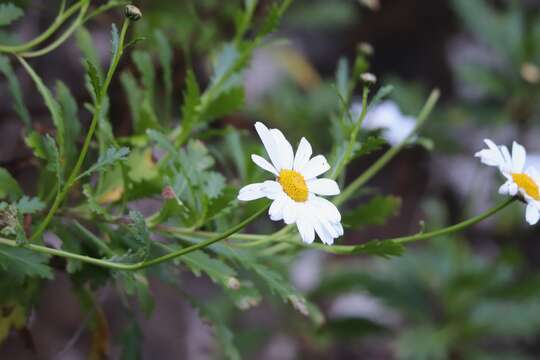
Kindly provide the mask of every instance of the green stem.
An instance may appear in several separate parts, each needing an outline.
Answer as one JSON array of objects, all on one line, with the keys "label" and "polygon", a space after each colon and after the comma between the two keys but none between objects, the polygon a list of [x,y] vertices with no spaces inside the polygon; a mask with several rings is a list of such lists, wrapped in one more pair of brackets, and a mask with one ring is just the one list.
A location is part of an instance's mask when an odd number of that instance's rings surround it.
[{"label": "green stem", "polygon": [[[384,243],[391,242],[397,244],[404,244],[432,238],[445,235],[451,234],[465,229],[482,221],[500,211],[515,201],[517,198],[510,198],[505,201],[481,214],[474,217],[448,227],[436,230],[430,232],[420,233],[413,235],[381,240],[380,241]],[[363,253],[367,243],[356,245],[337,245],[331,246],[318,243],[308,244],[292,239],[281,239],[280,241],[302,247],[323,250],[330,253],[345,255],[358,254]]]},{"label": "green stem", "polygon": [[101,259],[73,253],[67,251],[50,248],[41,245],[29,244],[18,245],[16,241],[3,238],[0,238],[0,244],[15,247],[23,247],[36,252],[80,261],[102,267],[117,270],[136,271],[168,261],[181,256],[207,247],[217,242],[227,238],[244,228],[266,211],[269,205],[266,205],[258,211],[230,229],[207,240],[199,243],[159,257],[137,263],[131,264],[120,263],[109,260]]},{"label": "green stem", "polygon": [[[352,157],[354,148],[358,134],[361,128],[365,118],[367,114],[367,101],[369,93],[369,88],[365,86],[363,90],[362,103],[362,110],[360,115],[355,124],[351,132],[346,150],[340,162],[337,164],[332,173],[331,178],[335,180],[344,171],[345,167],[350,161]],[[348,108],[344,111],[351,112]],[[351,118],[350,113],[348,118]]]},{"label": "green stem", "polygon": [[340,205],[349,199],[357,190],[371,179],[375,175],[396,155],[400,152],[400,151],[418,131],[430,114],[439,98],[440,94],[439,90],[435,89],[431,93],[420,113],[417,119],[416,126],[409,136],[396,146],[392,147],[362,174],[358,177],[342,191],[340,195],[335,198],[333,202],[337,205]]},{"label": "green stem", "polygon": [[77,161],[62,191],[57,196],[54,202],[45,218],[31,238],[31,241],[35,241],[45,230],[51,221],[53,217],[61,205],[70,189],[75,183],[87,155],[91,141],[95,132],[101,112],[101,107],[114,73],[118,65],[120,58],[123,53],[124,43],[130,20],[125,20],[123,24],[119,39],[118,49],[115,54],[112,60],[105,80],[101,91],[101,95],[97,101],[92,120]]},{"label": "green stem", "polygon": [[64,43],[67,38],[84,22],[84,17],[89,6],[89,1],[83,1],[84,6],[82,6],[76,19],[65,32],[49,45],[39,50],[20,53],[19,56],[27,58],[38,57],[46,54],[52,51]]},{"label": "green stem", "polygon": [[59,13],[56,18],[50,26],[45,31],[35,38],[23,44],[10,46],[6,45],[0,45],[0,52],[17,53],[25,51],[41,43],[49,38],[61,25],[83,5],[87,1],[80,1],[73,5],[64,12],[63,9],[64,2],[62,2]]}]

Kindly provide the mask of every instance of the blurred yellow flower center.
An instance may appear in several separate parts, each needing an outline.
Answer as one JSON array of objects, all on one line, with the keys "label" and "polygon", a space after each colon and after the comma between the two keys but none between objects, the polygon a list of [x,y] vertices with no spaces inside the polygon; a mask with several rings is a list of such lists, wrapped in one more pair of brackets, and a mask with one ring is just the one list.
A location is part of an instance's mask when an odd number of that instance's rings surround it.
[{"label": "blurred yellow flower center", "polygon": [[298,202],[305,202],[308,198],[308,188],[304,178],[301,174],[293,170],[284,169],[280,171],[278,179],[279,183],[281,184],[284,191],[290,198]]},{"label": "blurred yellow flower center", "polygon": [[540,200],[540,192],[538,186],[534,180],[528,175],[523,173],[512,173],[512,178],[517,185],[528,195],[535,200]]}]

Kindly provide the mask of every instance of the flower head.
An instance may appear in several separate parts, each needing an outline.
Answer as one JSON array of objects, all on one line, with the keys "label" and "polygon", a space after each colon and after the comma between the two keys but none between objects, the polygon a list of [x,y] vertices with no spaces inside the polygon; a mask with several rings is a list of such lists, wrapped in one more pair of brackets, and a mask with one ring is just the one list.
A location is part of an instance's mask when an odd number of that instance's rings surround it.
[{"label": "flower head", "polygon": [[481,162],[489,166],[493,166],[498,167],[503,176],[506,178],[506,182],[498,189],[500,194],[513,196],[520,195],[527,204],[526,213],[526,221],[532,225],[538,222],[540,218],[540,174],[535,168],[530,166],[525,169],[526,157],[526,151],[524,147],[516,142],[513,142],[511,154],[506,146],[497,146],[492,140],[486,139],[484,141],[488,147],[476,153],[475,156],[480,158]]},{"label": "flower head", "polygon": [[320,196],[336,195],[340,193],[339,187],[334,180],[316,178],[331,168],[323,155],[318,155],[312,158],[312,147],[306,139],[302,137],[295,154],[291,145],[279,129],[269,129],[263,124],[257,121],[255,128],[267,152],[270,162],[260,156],[253,154],[251,158],[255,164],[274,175],[276,179],[248,185],[242,188],[237,196],[240,201],[249,201],[265,197],[273,201],[269,209],[270,220],[277,221],[282,220],[287,224],[296,223],[299,232],[304,242],[313,243],[316,233],[325,244],[333,244],[335,238],[343,235],[343,228],[341,224],[341,215],[335,205]]},{"label": "flower head", "polygon": [[[404,140],[412,133],[416,124],[416,119],[413,117],[403,115],[395,102],[391,101],[384,101],[372,109],[367,113],[362,126],[369,130],[382,129],[382,137],[387,140],[390,145],[395,145],[402,142]],[[353,118],[358,118],[362,110],[362,105],[359,102],[351,107],[351,111]]]}]

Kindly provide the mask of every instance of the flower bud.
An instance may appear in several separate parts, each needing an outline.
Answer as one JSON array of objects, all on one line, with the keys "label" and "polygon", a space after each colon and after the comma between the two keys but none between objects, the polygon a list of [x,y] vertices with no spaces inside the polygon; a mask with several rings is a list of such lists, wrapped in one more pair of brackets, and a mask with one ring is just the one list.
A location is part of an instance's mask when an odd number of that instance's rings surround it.
[{"label": "flower bud", "polygon": [[540,80],[540,71],[538,67],[534,64],[527,62],[521,65],[521,75],[524,80],[529,83],[534,84],[539,82]]},{"label": "flower bud", "polygon": [[234,290],[238,290],[239,289],[241,285],[238,279],[234,277],[230,277],[227,282],[227,287],[230,289]]},{"label": "flower bud", "polygon": [[126,5],[124,9],[124,13],[125,17],[132,21],[137,21],[142,17],[142,13],[139,8],[133,5]]},{"label": "flower bud", "polygon": [[373,47],[370,43],[366,42],[361,42],[358,44],[357,51],[364,55],[369,56],[373,55],[374,51]]},{"label": "flower bud", "polygon": [[169,185],[168,185],[164,187],[162,191],[162,197],[166,200],[170,200],[175,198],[176,196],[174,189]]},{"label": "flower bud", "polygon": [[376,76],[374,74],[367,72],[364,73],[360,75],[360,77],[363,82],[367,85],[373,85],[377,80]]}]

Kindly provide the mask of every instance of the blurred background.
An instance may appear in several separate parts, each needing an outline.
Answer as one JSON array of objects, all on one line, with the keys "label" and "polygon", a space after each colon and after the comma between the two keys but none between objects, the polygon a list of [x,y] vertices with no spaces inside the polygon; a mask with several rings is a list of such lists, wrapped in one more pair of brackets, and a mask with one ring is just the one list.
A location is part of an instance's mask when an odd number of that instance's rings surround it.
[{"label": "blurred background", "polygon": [[[257,50],[245,78],[246,106],[242,111],[212,123],[217,130],[232,126],[249,131],[258,119],[283,130],[290,140],[306,136],[320,153],[330,152],[330,123],[340,104],[333,89],[340,58],[353,63],[358,51],[363,51],[378,82],[373,86],[394,85],[390,97],[406,115],[416,116],[432,88],[439,87],[443,96],[416,144],[407,147],[363,190],[365,220],[350,226],[342,242],[353,243],[417,232],[423,220],[429,230],[475,215],[501,200],[497,192],[500,180],[495,170],[481,166],[473,154],[482,148],[484,137],[509,146],[514,139],[528,148],[530,164],[540,163],[540,2],[533,0],[294,0],[270,46]],[[290,258],[289,273],[294,285],[322,309],[326,321],[318,326],[285,308],[278,298],[265,297],[260,304],[245,311],[220,308],[233,331],[235,344],[246,359],[538,359],[540,355],[540,252],[537,227],[526,225],[523,206],[517,203],[496,216],[460,234],[409,246],[402,257],[387,259],[371,257],[337,257],[309,250]],[[135,46],[152,51],[158,46],[152,34],[159,28],[173,44],[172,90],[178,110],[188,64],[193,66],[202,85],[208,82],[210,58],[214,49],[234,36],[234,14],[243,6],[241,0],[161,0],[134,2],[143,12],[143,19],[135,25],[136,35],[148,37]],[[121,309],[123,300],[111,285],[98,292],[112,341],[111,359],[119,358],[118,347],[134,333],[142,334],[140,355],[144,359],[221,359],[210,325],[201,320],[183,293],[160,281],[152,279],[150,286],[155,303],[153,313],[133,312],[141,327],[126,327],[128,320]],[[54,281],[45,284],[26,331],[12,331],[0,346],[0,359],[86,359],[92,342],[88,315],[82,310],[66,275],[59,271]],[[23,125],[13,110],[6,79],[0,79],[0,162],[30,193],[35,192],[35,165],[21,135]],[[66,83],[80,104],[87,100],[79,44],[84,38],[80,33],[53,53],[31,62],[48,84],[60,79]],[[115,134],[123,137],[132,133],[132,115],[126,93],[130,91],[129,79],[139,75],[136,60],[126,56],[110,90],[111,118]],[[16,1],[27,13],[15,26],[19,39],[30,39],[48,26],[58,9],[55,1]],[[121,23],[121,11],[116,9],[101,15],[86,26],[103,65],[109,61],[110,22]],[[27,75],[18,68],[24,99],[37,129],[45,133],[51,126],[48,113]],[[208,279],[180,271],[183,289],[194,296],[219,299],[219,289]],[[382,154],[384,148],[352,163],[347,177],[354,178]],[[369,218],[369,206],[386,209],[382,218]],[[261,0],[255,16],[262,14],[272,1]],[[163,73],[157,57],[153,56],[157,77]],[[1,32],[2,43],[16,40]],[[88,126],[89,116],[85,114],[82,126]]]}]

